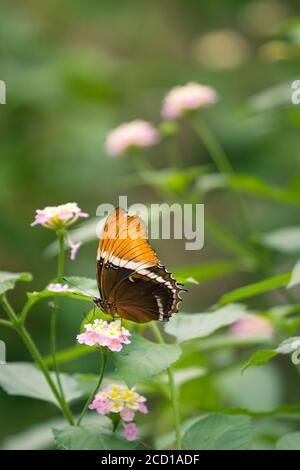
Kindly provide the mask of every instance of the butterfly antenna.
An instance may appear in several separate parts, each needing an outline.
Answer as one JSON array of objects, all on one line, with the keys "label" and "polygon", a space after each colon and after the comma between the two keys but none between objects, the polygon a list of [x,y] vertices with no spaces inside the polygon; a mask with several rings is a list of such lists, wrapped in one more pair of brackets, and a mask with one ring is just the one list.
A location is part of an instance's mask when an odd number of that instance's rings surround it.
[{"label": "butterfly antenna", "polygon": [[71,286],[80,291],[84,294],[90,297],[95,298],[95,295],[79,287],[74,283],[72,282],[68,279],[64,277],[60,278],[66,283]]}]

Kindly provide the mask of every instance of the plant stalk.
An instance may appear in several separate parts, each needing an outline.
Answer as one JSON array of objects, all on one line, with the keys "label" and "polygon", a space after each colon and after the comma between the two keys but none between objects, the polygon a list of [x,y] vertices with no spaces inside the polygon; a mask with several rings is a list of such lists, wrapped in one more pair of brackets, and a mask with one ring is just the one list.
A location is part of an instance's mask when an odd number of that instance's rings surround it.
[{"label": "plant stalk", "polygon": [[[59,390],[62,398],[64,402],[66,402],[63,388],[60,376],[59,364],[58,364],[56,355],[57,347],[57,338],[56,340],[57,332],[57,320],[59,308],[59,302],[57,297],[53,298],[54,306],[51,312],[50,329],[50,348],[53,361],[53,365],[54,369]],[[64,243],[65,235],[64,231],[58,231],[57,233],[59,245],[58,263],[56,281],[58,283],[60,282],[63,275],[64,259]]]},{"label": "plant stalk", "polygon": [[87,411],[89,405],[99,389],[100,389],[103,379],[107,361],[107,351],[102,349],[101,350],[101,357],[102,355],[101,368],[99,378],[96,386],[91,393],[88,398],[77,421],[76,425],[79,426],[81,422]]},{"label": "plant stalk", "polygon": [[[234,171],[229,159],[221,146],[215,137],[213,133],[203,120],[193,118],[192,121],[195,130],[199,137],[202,141],[206,147],[209,153],[219,172],[224,174],[229,177],[234,175]],[[232,189],[232,193],[235,200],[237,209],[243,228],[244,233],[248,235],[251,233],[251,228],[249,220],[244,205],[243,200],[238,192],[234,189]]]},{"label": "plant stalk", "polygon": [[[178,403],[178,395],[175,383],[173,371],[171,367],[167,368],[167,372],[169,384],[170,394],[172,406],[175,429],[176,441],[176,446],[177,450],[182,450],[182,442],[180,422],[180,415]],[[163,337],[156,323],[151,321],[151,327],[154,335],[157,341],[161,344],[165,344]]]},{"label": "plant stalk", "polygon": [[70,410],[68,406],[62,398],[59,393],[54,382],[46,365],[42,357],[29,333],[13,309],[5,296],[2,296],[0,300],[11,322],[7,322],[15,328],[31,354],[32,358],[39,367],[45,378],[51,390],[57,401],[60,406],[62,412],[65,417],[70,425],[74,424],[73,418]]}]

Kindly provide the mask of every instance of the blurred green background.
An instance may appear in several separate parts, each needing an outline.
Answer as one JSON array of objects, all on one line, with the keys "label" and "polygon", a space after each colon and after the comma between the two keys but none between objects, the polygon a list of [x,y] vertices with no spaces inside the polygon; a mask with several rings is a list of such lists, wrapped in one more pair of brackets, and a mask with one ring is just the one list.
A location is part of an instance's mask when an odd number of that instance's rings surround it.
[{"label": "blurred green background", "polygon": [[[161,101],[171,86],[194,81],[210,85],[219,92],[219,104],[205,111],[205,116],[228,154],[236,172],[253,174],[278,187],[289,187],[299,194],[300,168],[299,140],[300,108],[291,104],[291,82],[300,78],[300,16],[299,1],[252,1],[230,0],[219,2],[192,0],[116,0],[112,2],[71,0],[19,1],[2,0],[0,8],[0,77],[7,85],[7,104],[0,106],[1,151],[0,166],[0,249],[1,269],[9,271],[31,271],[35,277],[31,289],[42,289],[55,274],[56,260],[45,256],[44,250],[53,240],[53,232],[30,227],[36,208],[74,201],[93,217],[98,205],[104,202],[116,204],[119,194],[128,194],[130,203],[159,201],[154,191],[141,184],[129,159],[111,159],[106,155],[104,145],[107,131],[125,121],[141,117],[159,125]],[[9,397],[0,390],[0,439],[24,430],[27,426],[56,415],[51,405],[29,399]],[[248,208],[252,223],[258,233],[288,225],[298,225],[300,208],[247,196]],[[199,252],[185,252],[183,243],[163,241],[153,243],[162,259],[171,269],[186,264],[225,259],[228,255],[207,235],[204,249]],[[254,280],[253,274],[241,273],[196,287],[186,296],[184,311],[202,312],[228,290]],[[183,124],[178,140],[184,166],[212,165],[205,149],[189,125]],[[72,346],[86,307],[67,301],[59,321],[59,348]],[[205,200],[206,210],[234,231],[240,224],[225,193],[216,191]],[[294,393],[284,388],[284,381],[296,379],[290,369],[277,376],[271,366],[261,380],[267,389],[261,394],[271,393],[274,406]],[[47,355],[49,311],[46,302],[38,305],[30,316],[29,325],[43,353]],[[68,274],[94,277],[96,241],[82,247],[76,261],[67,263],[66,270]],[[14,332],[1,330],[0,337],[7,342],[7,361],[29,360],[29,356]],[[150,150],[147,156],[157,169],[167,167],[166,146],[162,144]],[[97,371],[93,356],[89,356],[63,368],[69,371]],[[19,286],[10,298],[17,309],[22,306],[26,286]],[[228,387],[235,377],[221,377],[223,395],[220,399],[227,403]],[[221,393],[216,384],[207,384],[208,403]]]}]

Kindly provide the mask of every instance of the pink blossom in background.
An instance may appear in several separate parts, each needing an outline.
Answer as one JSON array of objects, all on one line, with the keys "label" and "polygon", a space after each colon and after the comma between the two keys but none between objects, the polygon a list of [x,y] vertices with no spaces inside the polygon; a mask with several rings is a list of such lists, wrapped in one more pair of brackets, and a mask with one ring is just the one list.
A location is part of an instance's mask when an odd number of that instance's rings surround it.
[{"label": "pink blossom in background", "polygon": [[124,436],[129,440],[135,440],[137,435],[138,429],[136,425],[132,422],[135,418],[136,412],[148,413],[147,407],[145,404],[146,398],[138,393],[134,390],[122,385],[113,384],[99,391],[96,395],[93,401],[88,407],[92,410],[96,410],[99,414],[104,415],[112,413],[120,413],[120,418],[124,425]]},{"label": "pink blossom in background", "polygon": [[122,326],[120,320],[109,322],[100,319],[96,319],[93,324],[89,323],[89,324],[84,325],[85,331],[77,336],[77,341],[81,344],[85,344],[89,346],[93,346],[97,345],[105,347],[108,347],[111,351],[118,352],[122,350],[124,344],[130,344],[129,335],[130,337],[130,332]]},{"label": "pink blossom in background", "polygon": [[47,228],[55,230],[62,229],[74,223],[80,218],[84,218],[88,217],[88,214],[84,212],[78,207],[77,203],[69,203],[56,206],[48,206],[41,210],[40,209],[36,210],[35,220],[32,222],[31,226],[41,225]]},{"label": "pink blossom in background", "polygon": [[233,334],[238,337],[243,338],[268,337],[272,337],[275,332],[271,322],[266,318],[256,315],[249,314],[245,315],[234,323],[233,324],[230,329]]},{"label": "pink blossom in background", "polygon": [[136,440],[138,432],[138,430],[137,426],[133,423],[129,423],[124,426],[123,436],[129,441],[133,441]]},{"label": "pink blossom in background", "polygon": [[160,139],[157,129],[149,122],[141,120],[135,120],[129,123],[125,123],[114,129],[108,134],[106,141],[106,151],[111,156],[119,156],[125,154],[129,150],[133,148],[142,148],[154,145],[158,143]]},{"label": "pink blossom in background", "polygon": [[174,120],[183,116],[185,112],[197,109],[214,104],[217,100],[217,92],[211,87],[192,82],[191,82],[184,86],[178,86],[172,89],[166,96],[163,102],[162,111],[161,113],[163,118],[167,120]]}]

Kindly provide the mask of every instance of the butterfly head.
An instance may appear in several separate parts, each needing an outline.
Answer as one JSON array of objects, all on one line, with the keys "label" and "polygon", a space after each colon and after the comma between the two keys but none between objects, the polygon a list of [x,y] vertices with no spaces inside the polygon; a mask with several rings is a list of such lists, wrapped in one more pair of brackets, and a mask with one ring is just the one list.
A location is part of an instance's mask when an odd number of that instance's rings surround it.
[{"label": "butterfly head", "polygon": [[116,310],[116,306],[113,304],[104,299],[98,298],[93,298],[93,301],[95,305],[105,313],[109,314],[110,315],[115,316]]}]

